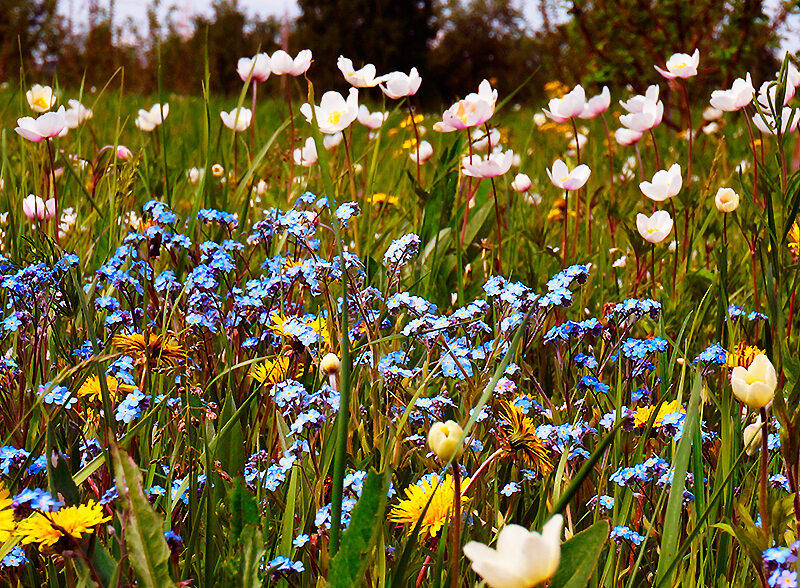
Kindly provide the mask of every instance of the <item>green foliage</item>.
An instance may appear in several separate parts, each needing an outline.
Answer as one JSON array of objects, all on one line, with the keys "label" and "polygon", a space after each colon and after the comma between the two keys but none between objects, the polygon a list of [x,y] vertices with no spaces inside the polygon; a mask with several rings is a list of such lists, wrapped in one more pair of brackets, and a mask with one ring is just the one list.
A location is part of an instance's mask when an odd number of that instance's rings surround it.
[{"label": "green foliage", "polygon": [[600,560],[601,554],[607,540],[609,531],[608,521],[599,521],[587,529],[577,534],[561,545],[561,559],[558,570],[550,582],[550,588],[584,588],[588,585],[594,571]]}]

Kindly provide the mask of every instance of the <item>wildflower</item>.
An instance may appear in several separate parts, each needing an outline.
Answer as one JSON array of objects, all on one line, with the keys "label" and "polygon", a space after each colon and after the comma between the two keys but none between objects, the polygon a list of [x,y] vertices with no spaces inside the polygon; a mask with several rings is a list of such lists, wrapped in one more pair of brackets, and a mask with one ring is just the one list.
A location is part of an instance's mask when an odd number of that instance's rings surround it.
[{"label": "wildflower", "polygon": [[311,65],[312,57],[312,52],[308,48],[300,51],[294,59],[287,53],[282,50],[278,50],[273,53],[270,59],[270,67],[274,75],[286,75],[299,76],[305,73]]},{"label": "wildflower", "polygon": [[491,588],[529,588],[547,580],[554,575],[560,563],[563,516],[556,514],[546,523],[541,533],[531,532],[519,525],[507,525],[498,534],[496,550],[472,540],[463,547],[464,553],[471,561],[473,570],[482,577]]},{"label": "wildflower", "polygon": [[628,111],[628,114],[620,116],[620,123],[628,129],[642,133],[651,129],[659,125],[662,119],[664,107],[663,102],[658,99],[659,93],[659,87],[656,85],[651,85],[647,90],[645,95],[638,95],[634,96],[625,102],[620,102],[621,107]]},{"label": "wildflower", "polygon": [[762,438],[763,424],[759,415],[757,416],[755,422],[745,427],[743,434],[744,445],[748,456],[752,456],[760,450]]},{"label": "wildflower", "polygon": [[731,376],[731,384],[733,392],[737,399],[754,409],[759,409],[763,408],[772,401],[777,383],[776,370],[766,355],[758,354],[748,368],[738,366],[733,369]]},{"label": "wildflower", "polygon": [[442,462],[446,462],[458,456],[463,448],[461,441],[463,435],[463,431],[459,424],[449,419],[446,423],[438,422],[434,423],[431,427],[428,434],[428,444],[431,449]]},{"label": "wildflower", "polygon": [[610,107],[610,93],[608,87],[604,86],[600,94],[591,98],[587,101],[581,114],[577,115],[583,119],[591,119],[604,112]]},{"label": "wildflower", "polygon": [[642,132],[637,131],[622,127],[615,131],[614,136],[617,143],[623,146],[628,146],[637,143],[643,136]]},{"label": "wildflower", "polygon": [[441,132],[450,132],[482,125],[493,115],[498,94],[491,86],[487,80],[483,80],[480,85],[478,93],[472,93],[454,104],[443,113],[442,121],[434,124],[434,130]]},{"label": "wildflower", "polygon": [[552,168],[546,170],[551,182],[557,187],[565,190],[572,191],[580,189],[586,182],[591,172],[590,168],[586,165],[582,164],[570,171],[562,160],[558,159],[553,164]]},{"label": "wildflower", "polygon": [[97,525],[109,521],[112,517],[103,515],[103,506],[90,499],[87,504],[63,508],[55,512],[47,514],[37,513],[31,517],[20,522],[15,534],[20,537],[23,545],[37,543],[41,552],[46,547],[52,547],[65,536],[77,542],[84,534],[92,534]]},{"label": "wildflower", "polygon": [[383,78],[385,85],[379,86],[386,96],[392,99],[398,99],[416,94],[421,84],[421,79],[415,67],[411,69],[409,74],[397,71],[385,75]]},{"label": "wildflower", "polygon": [[[89,377],[81,386],[78,390],[77,396],[90,402],[101,399],[101,390],[99,377],[96,374]],[[106,385],[112,400],[123,394],[127,394],[135,390],[135,386],[130,385],[125,383],[113,376],[106,376]]]},{"label": "wildflower", "polygon": [[166,104],[155,104],[150,110],[140,109],[135,123],[136,127],[145,132],[151,132],[165,120],[169,113],[169,104],[165,103]]},{"label": "wildflower", "polygon": [[55,199],[50,197],[46,202],[40,197],[32,194],[23,199],[22,205],[23,211],[26,217],[31,220],[49,220],[55,216]]},{"label": "wildflower", "polygon": [[727,112],[732,112],[737,111],[745,107],[752,101],[755,91],[752,83],[750,74],[748,72],[745,79],[737,78],[733,83],[731,89],[727,90],[716,90],[712,92],[710,102],[711,106],[717,109]]},{"label": "wildflower", "polygon": [[330,135],[325,135],[323,138],[323,145],[326,150],[330,150],[338,146],[342,141],[344,136],[342,132],[338,132]]},{"label": "wildflower", "polygon": [[283,381],[287,376],[290,363],[290,357],[282,355],[272,360],[265,360],[254,365],[250,370],[249,375],[258,382],[267,385],[274,384]]},{"label": "wildflower", "polygon": [[152,366],[162,362],[172,367],[179,365],[186,357],[186,352],[179,346],[174,343],[169,335],[148,333],[146,339],[144,334],[136,333],[130,335],[117,335],[112,338],[112,344],[120,350],[123,354],[143,360],[148,357]]},{"label": "wildflower", "polygon": [[548,109],[543,109],[543,113],[556,122],[560,123],[583,114],[586,104],[585,91],[581,85],[577,85],[571,91],[561,98],[553,98],[549,100]]},{"label": "wildflower", "polygon": [[385,204],[393,205],[393,206],[398,204],[399,200],[397,196],[380,192],[374,194],[370,197],[369,202],[374,205]]},{"label": "wildflower", "polygon": [[220,112],[220,116],[224,125],[228,128],[237,132],[242,132],[250,126],[252,118],[252,113],[250,109],[246,108],[238,108],[227,112],[224,111]]},{"label": "wildflower", "polygon": [[796,257],[800,254],[800,225],[796,220],[792,225],[789,232],[788,237],[788,247],[791,253]]},{"label": "wildflower", "polygon": [[[653,423],[653,427],[657,428],[662,426],[665,417],[670,414],[679,413],[684,413],[681,407],[680,400],[676,400],[669,403],[663,403],[659,408]],[[647,407],[638,407],[633,413],[634,423],[634,427],[642,427],[646,426],[656,408],[654,405]]]},{"label": "wildflower", "polygon": [[264,82],[269,78],[271,71],[270,56],[265,53],[259,53],[251,58],[243,57],[238,60],[237,65],[237,72],[242,81],[245,82],[250,79],[255,82]]},{"label": "wildflower", "polygon": [[[329,91],[323,95],[319,106],[314,106],[317,122],[322,133],[329,134],[334,134],[347,128],[356,118],[358,114],[358,92],[357,88],[351,88],[346,100],[339,92]],[[313,118],[310,104],[306,103],[299,108],[301,112],[306,118],[307,122],[311,123]]]},{"label": "wildflower", "polygon": [[[406,498],[393,506],[388,519],[394,523],[409,524],[408,532],[411,533],[418,520],[421,536],[435,537],[450,518],[454,500],[454,483],[452,475],[447,475],[439,484],[439,477],[435,473],[427,476],[415,484],[409,486],[405,491]],[[465,496],[461,496],[462,505],[468,502],[469,498]],[[467,485],[470,481],[466,479],[462,484]],[[427,511],[422,515],[427,504]]]},{"label": "wildflower", "polygon": [[338,373],[340,368],[340,361],[336,354],[332,353],[328,353],[321,359],[320,364],[320,371],[324,374],[329,376]]},{"label": "wildflower", "polygon": [[715,204],[718,211],[724,213],[729,213],[735,211],[739,205],[739,196],[732,188],[719,188],[715,197]]},{"label": "wildflower", "polygon": [[623,539],[630,541],[633,544],[638,546],[646,539],[640,534],[625,526],[615,526],[610,533],[610,537],[613,541],[618,542]]},{"label": "wildflower", "polygon": [[359,123],[368,128],[374,130],[380,128],[388,117],[388,112],[377,112],[371,113],[366,105],[360,104],[358,112],[357,119]]},{"label": "wildflower", "polygon": [[224,168],[220,163],[219,165],[218,163],[213,165],[211,169],[212,173],[213,176],[219,178],[223,176],[225,172]]},{"label": "wildflower", "polygon": [[129,148],[124,145],[118,145],[116,149],[116,157],[120,160],[124,160],[128,159],[133,156],[132,152]]},{"label": "wildflower", "polygon": [[642,193],[653,201],[660,202],[677,195],[682,187],[681,164],[675,163],[667,170],[660,170],[655,173],[651,182],[643,181],[639,186]]},{"label": "wildflower", "polygon": [[8,540],[14,532],[16,525],[14,515],[14,511],[11,507],[13,502],[8,490],[2,482],[0,482],[0,542],[4,542]]},{"label": "wildflower", "polygon": [[642,213],[638,214],[636,219],[637,229],[642,237],[647,241],[651,243],[660,243],[668,236],[672,229],[673,221],[670,215],[667,211],[656,211],[652,216],[648,217]]},{"label": "wildflower", "polygon": [[685,79],[697,75],[697,68],[699,64],[699,49],[695,49],[694,53],[691,56],[683,53],[675,53],[666,61],[666,71],[656,66],[653,67],[666,79],[671,79],[680,78]]},{"label": "wildflower", "polygon": [[510,149],[505,152],[495,151],[484,158],[479,155],[473,155],[463,158],[462,163],[462,172],[468,176],[482,178],[491,178],[507,173],[511,166],[514,154]]},{"label": "wildflower", "polygon": [[514,191],[521,193],[527,192],[531,187],[532,183],[528,175],[522,173],[518,173],[515,177],[514,181],[512,182],[511,187]]},{"label": "wildflower", "polygon": [[[795,131],[800,121],[800,111],[789,107],[784,107],[781,112],[781,123],[780,134],[784,135]],[[770,135],[776,135],[778,132],[776,117],[768,113],[757,112],[753,117],[753,122],[760,132]]]},{"label": "wildflower", "polygon": [[[777,94],[779,87],[779,81],[765,81],[760,87],[756,98],[760,107],[764,110],[774,112],[778,103]],[[795,92],[795,88],[791,83],[785,87],[785,92],[782,106],[788,104]]]},{"label": "wildflower", "polygon": [[37,113],[43,113],[51,109],[56,104],[56,97],[51,87],[34,84],[26,93],[26,99],[31,109]]},{"label": "wildflower", "polygon": [[384,80],[380,77],[376,78],[376,67],[372,64],[368,64],[359,70],[355,70],[351,60],[340,55],[337,61],[337,67],[342,73],[346,81],[351,85],[357,88],[373,87]]},{"label": "wildflower", "polygon": [[317,162],[318,158],[315,141],[314,141],[313,137],[308,137],[305,142],[303,148],[295,148],[293,152],[293,159],[295,164],[305,167],[310,167]]},{"label": "wildflower", "polygon": [[506,455],[518,460],[525,466],[535,470],[539,476],[545,476],[553,472],[553,466],[544,443],[537,435],[537,428],[532,419],[526,416],[520,407],[515,404],[506,403],[503,408],[502,419],[499,424],[498,431],[498,437]]},{"label": "wildflower", "polygon": [[703,120],[710,122],[718,120],[724,115],[724,111],[716,108],[712,106],[709,106],[703,111],[702,116]]},{"label": "wildflower", "polygon": [[24,138],[34,142],[40,142],[40,141],[58,136],[66,126],[65,113],[63,105],[56,111],[43,114],[35,119],[31,117],[23,117],[17,119],[17,126],[14,131]]},{"label": "wildflower", "polygon": [[70,108],[66,110],[64,114],[65,120],[65,128],[74,129],[87,120],[91,119],[93,116],[92,110],[85,107],[77,100],[72,99],[68,101]]}]

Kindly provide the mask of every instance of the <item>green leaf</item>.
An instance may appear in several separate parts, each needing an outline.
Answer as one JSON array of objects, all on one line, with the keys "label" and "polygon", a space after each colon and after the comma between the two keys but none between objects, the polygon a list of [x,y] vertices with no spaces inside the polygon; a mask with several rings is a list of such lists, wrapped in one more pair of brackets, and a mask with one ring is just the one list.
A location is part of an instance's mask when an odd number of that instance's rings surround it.
[{"label": "green leaf", "polygon": [[583,588],[587,585],[598,562],[602,551],[609,534],[609,526],[608,521],[602,520],[576,535],[561,545],[561,560],[559,567],[550,584],[550,588]]},{"label": "green leaf", "polygon": [[264,545],[264,540],[262,532],[258,527],[251,525],[247,525],[244,529],[241,536],[239,547],[242,553],[241,566],[241,588],[259,588],[263,585],[259,575],[262,558],[266,551]]},{"label": "green leaf", "polygon": [[163,532],[163,522],[154,511],[142,491],[140,469],[125,452],[115,444],[111,446],[119,501],[124,513],[126,547],[131,564],[142,586],[149,588],[163,588],[175,585],[169,574],[169,550]]},{"label": "green leaf", "polygon": [[66,504],[73,505],[79,504],[78,489],[72,478],[67,461],[61,457],[56,444],[53,427],[53,422],[49,420],[47,431],[47,441],[46,454],[48,455],[47,462],[47,470],[49,487],[52,497],[58,499],[61,494]]},{"label": "green leaf", "polygon": [[[244,468],[244,453],[242,449],[244,442],[243,430],[240,419],[235,414],[237,409],[233,393],[229,391],[223,405],[218,424],[221,434],[217,434],[217,443],[214,453],[215,459],[219,461],[223,469],[233,477],[242,472]],[[224,433],[220,429],[228,424]]]},{"label": "green leaf", "polygon": [[369,555],[373,548],[378,529],[384,524],[384,512],[387,496],[389,477],[385,474],[378,474],[374,470],[370,470],[364,483],[362,494],[352,512],[350,525],[343,534],[340,549],[331,563],[328,579],[330,588],[351,588],[362,583],[364,571],[369,561]]}]

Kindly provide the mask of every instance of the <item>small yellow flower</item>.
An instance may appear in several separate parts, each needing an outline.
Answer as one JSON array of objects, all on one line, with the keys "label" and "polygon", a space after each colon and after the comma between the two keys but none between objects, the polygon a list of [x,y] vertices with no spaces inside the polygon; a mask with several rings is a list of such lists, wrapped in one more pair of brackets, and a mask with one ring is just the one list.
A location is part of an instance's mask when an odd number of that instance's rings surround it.
[{"label": "small yellow flower", "polygon": [[757,355],[766,353],[756,346],[749,345],[744,342],[740,342],[730,351],[728,351],[726,359],[726,365],[729,369],[739,366],[747,368],[749,366]]},{"label": "small yellow flower", "polygon": [[[435,474],[431,474],[429,479],[422,479],[419,483],[409,486],[405,491],[406,498],[393,507],[389,517],[392,522],[408,524],[408,533],[411,533],[418,520],[422,517],[420,524],[420,535],[435,537],[450,518],[454,500],[454,483],[452,475],[447,475],[438,487],[439,477]],[[469,479],[462,480],[462,489],[468,485]],[[468,502],[469,498],[461,496],[462,505]],[[427,510],[423,517],[422,514],[430,498],[431,500]]]},{"label": "small yellow flower", "polygon": [[172,341],[169,335],[165,335],[149,333],[145,343],[145,335],[138,333],[130,335],[117,335],[112,338],[112,344],[124,354],[139,359],[149,358],[152,366],[162,362],[171,367],[179,365],[186,357],[186,352]]},{"label": "small yellow flower", "polygon": [[0,543],[3,543],[10,538],[14,531],[16,526],[13,509],[11,508],[12,500],[8,490],[2,482],[0,482]]},{"label": "small yellow flower", "polygon": [[[98,375],[91,375],[83,384],[79,389],[77,393],[78,397],[89,402],[95,401],[101,399],[101,394],[100,381]],[[111,376],[106,376],[106,383],[111,399],[115,399],[134,391],[136,387],[125,384],[116,378]]]},{"label": "small yellow flower", "polygon": [[[667,403],[663,403],[659,409],[653,424],[654,428],[659,428],[662,424],[664,417],[669,414],[680,412],[685,412],[682,408],[679,400]],[[652,414],[656,408],[655,406],[637,408],[634,414],[634,427],[644,427],[648,422]]]},{"label": "small yellow flower", "polygon": [[103,506],[90,499],[87,504],[62,508],[56,512],[44,514],[37,512],[27,519],[21,521],[15,534],[21,538],[20,542],[24,545],[35,543],[39,544],[40,552],[45,547],[51,547],[63,537],[68,536],[78,541],[84,534],[92,534],[96,526],[111,519],[111,516],[103,516]]},{"label": "small yellow flower", "polygon": [[507,402],[503,407],[502,421],[498,431],[498,436],[506,455],[518,460],[525,466],[531,468],[540,476],[545,476],[553,472],[553,465],[550,459],[548,451],[541,439],[536,434],[536,426],[532,419],[526,416],[520,407]]},{"label": "small yellow flower", "polygon": [[370,203],[374,205],[375,204],[381,204],[385,203],[391,205],[397,205],[399,201],[398,197],[393,195],[389,195],[385,193],[374,193],[370,198]]},{"label": "small yellow flower", "polygon": [[287,376],[291,357],[282,355],[272,360],[266,360],[254,365],[249,374],[255,380],[266,385],[274,384],[283,381]]},{"label": "small yellow flower", "polygon": [[788,235],[789,239],[788,243],[788,247],[791,253],[796,257],[800,256],[800,225],[795,221],[791,227]]},{"label": "small yellow flower", "polygon": [[326,318],[321,315],[313,318],[289,317],[280,316],[278,313],[271,315],[272,324],[268,326],[274,333],[286,337],[293,337],[292,333],[287,333],[284,327],[285,323],[291,318],[295,318],[318,334],[322,343],[329,343],[329,333],[328,324]]}]

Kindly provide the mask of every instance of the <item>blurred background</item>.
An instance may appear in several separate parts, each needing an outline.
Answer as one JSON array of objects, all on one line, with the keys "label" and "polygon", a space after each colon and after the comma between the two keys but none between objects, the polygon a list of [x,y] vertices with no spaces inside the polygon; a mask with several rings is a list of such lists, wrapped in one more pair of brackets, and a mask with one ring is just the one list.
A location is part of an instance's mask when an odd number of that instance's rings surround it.
[{"label": "blurred background", "polygon": [[212,92],[224,94],[239,93],[242,84],[235,72],[237,58],[282,48],[292,53],[310,47],[316,60],[308,75],[319,90],[344,89],[345,83],[335,65],[339,54],[352,58],[356,67],[373,62],[380,73],[417,67],[425,80],[418,98],[426,105],[439,105],[474,90],[484,77],[506,95],[519,88],[515,101],[541,100],[547,82],[602,84],[642,91],[660,78],[652,64],[662,64],[673,53],[701,49],[701,76],[691,90],[705,94],[750,71],[756,84],[773,76],[782,54],[800,48],[800,2],[796,0],[663,0],[528,0],[177,0],[0,0],[0,81],[12,84],[55,81],[62,86],[102,87],[122,67],[125,76],[115,75],[113,85],[124,83],[125,91],[151,93],[157,89],[160,63],[163,91],[199,95],[207,57]]}]

